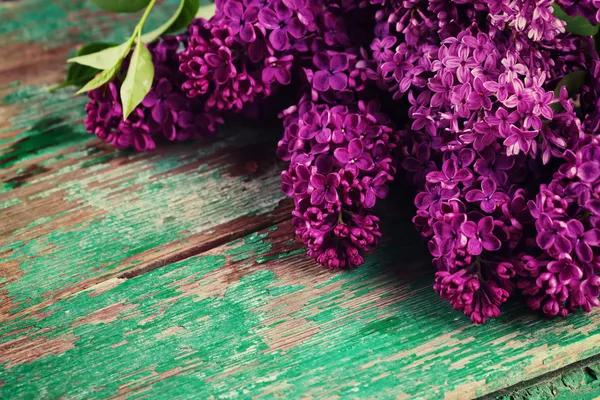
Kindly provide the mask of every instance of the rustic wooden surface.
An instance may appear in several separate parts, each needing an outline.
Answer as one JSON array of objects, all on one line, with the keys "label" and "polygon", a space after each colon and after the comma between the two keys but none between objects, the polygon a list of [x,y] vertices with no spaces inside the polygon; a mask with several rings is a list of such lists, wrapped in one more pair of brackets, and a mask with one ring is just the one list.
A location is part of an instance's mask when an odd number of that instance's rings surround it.
[{"label": "rustic wooden surface", "polygon": [[[427,253],[410,227],[410,206],[402,205],[385,227],[388,238],[360,269],[343,272],[325,271],[303,255],[289,222],[290,203],[278,192],[280,166],[273,154],[278,133],[241,123],[228,123],[215,140],[167,146],[161,153],[139,154],[115,151],[85,133],[82,122],[85,99],[66,89],[48,94],[45,89],[64,77],[64,61],[81,42],[123,38],[132,27],[133,18],[102,14],[82,0],[19,0],[0,4],[0,398],[244,398],[248,397],[323,398],[465,398],[488,395],[492,398],[593,398],[600,395],[597,364],[576,364],[600,352],[600,314],[578,314],[566,320],[548,321],[510,304],[501,317],[481,327],[474,326],[435,295],[431,288],[433,273]],[[151,14],[153,24],[159,23],[176,1],[169,1]]]}]

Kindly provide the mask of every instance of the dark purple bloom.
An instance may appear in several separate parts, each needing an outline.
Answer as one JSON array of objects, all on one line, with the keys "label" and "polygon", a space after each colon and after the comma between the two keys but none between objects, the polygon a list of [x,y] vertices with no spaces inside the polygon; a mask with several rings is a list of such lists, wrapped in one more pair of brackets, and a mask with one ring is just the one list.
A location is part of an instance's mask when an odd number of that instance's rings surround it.
[{"label": "dark purple bloom", "polygon": [[484,62],[491,49],[491,45],[489,37],[486,34],[479,32],[476,38],[470,35],[462,37],[462,41],[473,51],[473,57],[476,61],[480,63]]},{"label": "dark purple bloom", "polygon": [[262,8],[258,14],[258,20],[260,24],[271,31],[268,36],[269,42],[275,50],[284,51],[288,49],[290,41],[289,35],[297,39],[304,35],[306,28],[294,14],[292,10],[285,5],[283,1],[278,0],[271,7]]},{"label": "dark purple bloom", "polygon": [[493,218],[490,215],[485,217],[481,218],[477,224],[472,221],[467,221],[463,223],[461,228],[463,233],[468,239],[467,248],[470,254],[474,255],[478,255],[482,253],[483,249],[490,251],[495,251],[500,249],[501,243],[499,239],[493,234],[494,222]]},{"label": "dark purple bloom", "polygon": [[215,78],[217,82],[221,84],[225,83],[229,79],[235,77],[236,73],[237,73],[236,68],[232,62],[232,57],[231,50],[224,46],[220,46],[216,53],[206,53],[205,58],[206,62],[210,67],[215,68]]},{"label": "dark purple bloom", "polygon": [[458,80],[462,83],[470,82],[472,77],[470,70],[480,65],[476,60],[469,55],[470,52],[468,47],[460,45],[454,54],[449,54],[442,60],[444,65],[450,70],[456,73]]},{"label": "dark purple bloom", "polygon": [[248,43],[253,42],[256,38],[256,33],[253,24],[257,19],[259,8],[255,6],[246,7],[245,11],[241,2],[233,0],[228,0],[223,6],[223,11],[228,18],[229,18],[228,25],[231,29],[233,34],[239,34],[239,37],[244,41]]},{"label": "dark purple bloom", "polygon": [[326,44],[330,46],[341,45],[347,46],[350,45],[350,40],[346,32],[343,18],[330,13],[324,13],[323,23],[325,31],[323,36]]},{"label": "dark purple bloom", "polygon": [[535,144],[534,140],[538,135],[538,131],[528,131],[518,128],[513,125],[510,128],[510,135],[505,139],[503,144],[507,147],[507,155],[516,155],[522,152],[528,154],[532,148]]},{"label": "dark purple bloom", "polygon": [[578,220],[571,220],[567,223],[566,230],[566,234],[574,243],[575,251],[579,259],[583,262],[588,263],[592,261],[593,255],[592,246],[598,246],[600,243],[600,230],[596,229],[593,229],[586,231],[582,223]]},{"label": "dark purple bloom", "polygon": [[311,203],[315,205],[321,204],[324,200],[330,203],[333,203],[338,200],[338,194],[337,189],[340,183],[340,176],[336,173],[330,173],[326,176],[319,174],[311,175],[310,184],[313,188],[311,196]]},{"label": "dark purple bloom", "polygon": [[418,193],[415,198],[415,206],[419,209],[429,211],[431,215],[436,215],[439,211],[442,202],[452,199],[457,197],[460,192],[457,188],[449,189],[443,189],[441,185],[429,183],[425,185],[425,190]]},{"label": "dark purple bloom", "polygon": [[373,41],[370,46],[371,50],[373,50],[373,56],[375,60],[379,62],[386,61],[394,56],[394,52],[390,49],[395,45],[397,39],[392,36],[387,36],[382,39],[376,38]]},{"label": "dark purple bloom", "polygon": [[441,183],[442,187],[446,189],[453,189],[460,183],[472,179],[472,174],[467,168],[459,169],[458,170],[456,161],[453,159],[449,159],[444,162],[441,171],[433,171],[427,174],[426,180],[431,183]]},{"label": "dark purple bloom", "polygon": [[271,83],[276,80],[283,85],[288,85],[291,81],[291,71],[293,56],[291,55],[287,55],[279,58],[272,56],[265,59],[264,63],[265,67],[262,72],[262,80],[266,83]]},{"label": "dark purple bloom", "polygon": [[537,243],[542,249],[547,250],[552,249],[559,254],[566,254],[570,253],[572,248],[571,243],[566,236],[567,224],[561,221],[553,221],[547,214],[542,214],[537,223],[539,231],[536,238]]},{"label": "dark purple bloom", "polygon": [[484,87],[483,81],[479,78],[475,78],[473,82],[472,92],[469,95],[467,101],[467,105],[470,110],[477,110],[482,108],[486,110],[490,110],[492,106],[492,103],[489,97],[490,92]]},{"label": "dark purple bloom", "polygon": [[381,70],[384,75],[392,74],[393,78],[398,82],[402,81],[404,77],[405,72],[413,68],[413,65],[405,60],[403,54],[397,52],[393,55],[392,60],[386,62],[381,65]]},{"label": "dark purple bloom", "polygon": [[559,279],[560,284],[564,285],[568,285],[573,281],[579,280],[583,275],[582,271],[572,260],[565,258],[553,261],[548,264],[547,268],[550,273],[557,274]]},{"label": "dark purple bloom", "polygon": [[314,73],[313,80],[313,87],[319,91],[326,91],[331,88],[338,91],[344,90],[348,83],[348,77],[345,72],[348,68],[348,58],[344,53],[331,55],[323,52],[319,52],[313,58],[313,63],[319,70]]},{"label": "dark purple bloom", "polygon": [[370,208],[374,207],[377,198],[382,199],[386,197],[388,193],[389,189],[386,183],[390,180],[390,176],[387,173],[382,171],[374,178],[368,177],[364,177],[362,181],[362,185],[366,192],[364,201],[365,207]]},{"label": "dark purple bloom", "polygon": [[183,97],[181,93],[174,92],[171,83],[166,78],[162,78],[155,87],[151,89],[144,99],[142,105],[150,109],[152,117],[157,124],[163,124],[170,115],[172,110],[177,111],[182,109],[185,105],[185,97]]},{"label": "dark purple bloom", "polygon": [[494,116],[486,116],[485,120],[489,125],[497,127],[500,137],[507,138],[510,134],[510,125],[515,123],[520,119],[518,114],[515,110],[509,114],[507,110],[503,108],[498,108]]},{"label": "dark purple bloom", "polygon": [[347,148],[339,148],[334,151],[334,155],[337,160],[342,166],[343,168],[356,171],[357,169],[362,170],[368,170],[374,165],[371,157],[368,153],[364,151],[364,147],[360,139],[352,139],[349,143]]},{"label": "dark purple bloom", "polygon": [[491,178],[497,185],[503,185],[507,182],[508,176],[506,171],[510,170],[513,166],[515,162],[514,158],[501,154],[496,153],[492,148],[487,147],[480,152],[481,158],[477,159],[474,165],[474,170],[482,176]]},{"label": "dark purple bloom", "polygon": [[480,206],[483,211],[489,214],[493,213],[501,205],[509,200],[508,196],[504,193],[500,192],[496,192],[497,187],[495,182],[492,179],[486,178],[481,182],[481,190],[477,189],[473,189],[466,193],[466,197],[467,201],[474,202],[480,202]]}]

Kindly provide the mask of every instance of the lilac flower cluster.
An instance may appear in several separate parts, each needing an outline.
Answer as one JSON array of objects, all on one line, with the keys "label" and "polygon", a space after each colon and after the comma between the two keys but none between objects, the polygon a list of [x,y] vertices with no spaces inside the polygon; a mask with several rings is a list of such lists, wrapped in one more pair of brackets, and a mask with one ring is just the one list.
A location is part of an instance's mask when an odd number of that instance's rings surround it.
[{"label": "lilac flower cluster", "polygon": [[205,106],[209,110],[242,112],[245,104],[254,103],[258,99],[270,96],[277,86],[291,84],[293,62],[295,54],[308,51],[307,40],[312,36],[316,29],[314,17],[320,10],[321,4],[317,1],[298,0],[294,1],[227,0],[217,4],[217,14],[210,21],[198,20],[189,27],[190,39],[188,45],[180,55],[180,69],[187,77],[182,87],[189,97],[206,97]]},{"label": "lilac flower cluster", "polygon": [[535,257],[528,255],[522,255],[519,266],[522,271],[523,278],[518,280],[517,287],[527,298],[527,304],[534,309],[542,309],[545,314],[564,316],[580,308],[590,312],[591,307],[600,305],[600,276],[596,275],[600,266],[600,142],[597,137],[588,135],[579,143],[577,148],[567,150],[564,155],[564,161],[549,184],[542,184],[535,200],[530,200],[528,205],[532,216],[535,218],[536,244],[542,252]]},{"label": "lilac flower cluster", "polygon": [[[209,20],[195,20],[184,36],[165,38],[150,47],[157,72],[152,91],[125,122],[117,98],[119,80],[90,93],[86,129],[119,148],[154,149],[156,137],[179,140],[212,134],[223,117],[234,113],[247,115],[269,97],[293,103],[279,114],[284,130],[276,155],[290,164],[281,174],[283,192],[294,199],[293,223],[310,256],[329,269],[362,265],[364,255],[376,246],[381,234],[374,207],[387,193],[400,165],[400,173],[416,188],[414,225],[427,242],[437,271],[433,290],[477,324],[499,315],[501,306],[514,292],[524,295],[530,307],[553,317],[600,304],[600,142],[593,135],[600,131],[600,60],[592,38],[567,33],[566,24],[553,14],[557,5],[570,16],[581,15],[593,24],[600,22],[600,0],[217,0],[215,16]],[[582,86],[556,89],[566,76],[585,74]]]},{"label": "lilac flower cluster", "polygon": [[[539,268],[533,268],[536,258],[524,251],[531,246],[533,226],[541,230],[540,213],[533,213],[527,206],[528,200],[546,188],[540,185],[553,159],[562,158],[565,151],[575,148],[585,135],[584,131],[596,132],[598,89],[592,78],[587,94],[589,110],[583,124],[576,114],[574,104],[564,88],[559,99],[554,99],[553,90],[558,80],[569,72],[586,68],[592,55],[592,75],[598,58],[590,42],[564,33],[564,23],[553,16],[550,2],[496,2],[461,1],[462,6],[445,4],[443,10],[438,2],[403,2],[402,6],[390,5],[396,18],[379,21],[378,38],[371,45],[380,83],[398,99],[406,96],[409,103],[409,128],[403,134],[403,168],[411,173],[412,181],[420,190],[415,199],[417,213],[413,220],[420,233],[429,240],[428,245],[438,271],[434,289],[456,309],[462,311],[477,324],[500,314],[500,307],[517,287],[542,302],[551,303],[533,288],[544,284],[539,278],[544,272]],[[577,302],[565,308],[570,310],[597,302],[598,290],[581,290]],[[584,235],[583,227],[572,222],[573,235]],[[549,229],[558,223],[549,215],[542,226]],[[553,304],[542,308],[547,315],[555,315]],[[585,216],[586,236],[591,224]],[[567,249],[567,239],[557,239]],[[587,260],[591,252],[584,249]],[[535,301],[528,304],[537,309]]]},{"label": "lilac flower cluster", "polygon": [[284,135],[278,146],[278,155],[290,164],[288,169],[282,172],[282,191],[294,199],[293,223],[297,234],[307,246],[309,255],[322,265],[333,269],[358,266],[363,263],[363,254],[375,247],[380,236],[379,218],[372,212],[377,200],[387,197],[388,186],[396,172],[394,152],[400,135],[394,130],[390,118],[380,111],[378,101],[370,100],[367,91],[369,85],[366,52],[347,47],[350,41],[343,15],[358,7],[351,1],[342,5],[328,4],[320,10],[314,10],[311,20],[315,22],[315,31],[306,39],[313,53],[312,57],[301,57],[298,61],[305,83],[301,90],[305,93],[298,105],[282,112]]},{"label": "lilac flower cluster", "polygon": [[[345,105],[316,104],[305,98],[297,107],[293,107],[284,117],[285,130],[283,139],[279,143],[278,150],[283,159],[290,162],[290,167],[282,173],[282,189],[285,194],[294,198],[293,222],[296,228],[296,233],[308,247],[308,254],[321,264],[330,268],[354,267],[363,263],[363,253],[375,247],[380,236],[379,219],[371,212],[377,200],[387,197],[389,183],[395,174],[395,161],[391,153],[398,140],[398,133],[389,127],[389,119],[378,111],[378,105],[375,101],[352,103]],[[329,79],[336,80],[334,72]]]},{"label": "lilac flower cluster", "polygon": [[[87,92],[90,99],[86,106],[85,126],[88,132],[120,149],[134,148],[138,151],[155,150],[156,140],[160,138],[172,141],[177,141],[210,136],[216,132],[217,124],[224,122],[218,113],[206,113],[201,102],[186,97],[181,87],[183,76],[178,70],[179,66],[177,52],[182,41],[185,41],[185,35],[180,37],[165,37],[160,41],[149,46],[155,69],[155,75],[152,88],[140,106],[136,107],[127,120],[123,120],[122,110],[119,99],[120,80],[116,80],[103,87]],[[126,69],[127,63],[121,68]]]}]

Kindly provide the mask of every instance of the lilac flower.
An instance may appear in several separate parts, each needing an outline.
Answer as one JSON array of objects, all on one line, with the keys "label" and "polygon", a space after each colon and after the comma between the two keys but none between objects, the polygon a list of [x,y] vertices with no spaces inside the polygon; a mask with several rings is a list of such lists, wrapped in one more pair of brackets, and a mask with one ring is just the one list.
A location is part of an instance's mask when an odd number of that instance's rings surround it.
[{"label": "lilac flower", "polygon": [[150,151],[156,148],[156,136],[163,136],[169,140],[185,140],[191,137],[205,136],[216,132],[216,125],[223,122],[219,115],[204,112],[201,102],[187,98],[177,83],[183,81],[183,74],[178,71],[178,53],[180,42],[185,36],[178,38],[166,37],[148,46],[152,55],[155,71],[155,79],[149,92],[140,105],[136,107],[127,119],[123,120],[122,110],[118,97],[118,93],[121,83],[118,79],[105,86],[89,92],[90,101],[86,106],[86,114],[85,125],[87,130],[119,149],[134,148],[138,151]]},{"label": "lilac flower", "polygon": [[335,54],[330,56],[329,54],[321,52],[316,54],[313,58],[314,65],[320,69],[314,73],[313,82],[314,88],[319,91],[326,91],[331,88],[340,91],[346,89],[348,82],[348,77],[345,72],[348,68],[348,57],[344,54]]},{"label": "lilac flower", "polygon": [[434,162],[430,160],[430,146],[426,143],[420,143],[416,148],[414,156],[407,156],[402,162],[402,167],[406,170],[414,173],[415,175],[413,180],[417,183],[422,181],[428,173],[436,169]]},{"label": "lilac flower", "polygon": [[507,81],[514,81],[518,82],[518,75],[525,75],[527,72],[527,68],[522,64],[518,63],[517,57],[511,53],[506,54],[506,58],[501,61],[502,65],[506,68],[507,73]]},{"label": "lilac flower", "polygon": [[386,185],[389,180],[391,180],[389,176],[386,172],[382,171],[377,175],[373,178],[367,176],[362,179],[362,187],[366,190],[364,203],[366,208],[373,208],[376,202],[376,198],[382,199],[386,197],[389,190],[387,185]]},{"label": "lilac flower", "polygon": [[413,67],[412,65],[404,60],[404,57],[401,53],[397,52],[393,55],[392,60],[386,62],[381,65],[381,71],[386,75],[391,73],[394,79],[399,82],[403,80],[405,73]]},{"label": "lilac flower", "polygon": [[433,184],[426,184],[424,191],[419,192],[415,198],[415,206],[419,209],[423,210],[428,209],[431,215],[436,215],[441,206],[442,202],[452,199],[458,196],[459,190],[455,188],[451,189],[444,189],[441,185]]},{"label": "lilac flower", "polygon": [[507,100],[509,95],[509,91],[512,91],[512,86],[511,81],[509,81],[506,74],[502,74],[498,77],[498,81],[488,81],[484,82],[484,86],[491,92],[495,94],[498,99],[503,102]]},{"label": "lilac flower", "polygon": [[495,182],[492,179],[486,178],[481,182],[481,190],[477,189],[473,189],[466,193],[466,198],[468,202],[480,202],[480,206],[483,211],[489,214],[493,213],[501,205],[509,200],[508,196],[504,193],[500,192],[496,192],[497,186]]},{"label": "lilac flower", "polygon": [[509,113],[506,109],[502,108],[498,108],[493,116],[491,115],[485,117],[485,121],[492,126],[498,126],[498,132],[500,137],[505,138],[510,135],[510,125],[516,123],[519,119],[519,114],[515,111]]},{"label": "lilac flower", "polygon": [[573,241],[576,254],[581,261],[585,263],[588,263],[592,261],[593,255],[592,246],[598,246],[600,243],[600,230],[596,229],[591,229],[586,232],[583,224],[578,220],[571,220],[567,222],[566,231],[566,235]]},{"label": "lilac flower", "polygon": [[480,63],[484,61],[489,53],[491,46],[490,41],[488,36],[480,32],[479,32],[476,38],[470,35],[462,37],[462,41],[470,48],[473,49],[473,56],[474,60]]},{"label": "lilac flower", "polygon": [[396,38],[392,36],[387,36],[382,39],[376,38],[373,41],[370,46],[371,50],[373,50],[373,56],[375,60],[379,62],[386,61],[394,56],[394,52],[390,49],[393,47],[396,42]]},{"label": "lilac flower", "polygon": [[515,163],[514,158],[497,153],[489,147],[487,147],[480,152],[481,157],[474,163],[474,170],[483,177],[488,177],[498,185],[504,185],[508,179],[507,171],[511,169]]},{"label": "lilac flower", "polygon": [[265,67],[262,72],[262,78],[263,82],[267,83],[271,83],[276,80],[282,85],[286,85],[290,83],[291,79],[291,68],[293,59],[293,55],[287,55],[280,58],[274,57],[273,56],[266,58],[264,63]]},{"label": "lilac flower", "polygon": [[225,83],[229,79],[234,77],[237,73],[236,67],[232,64],[232,57],[231,50],[224,46],[220,46],[216,53],[206,53],[205,58],[206,62],[210,67],[215,68],[215,78],[218,83]]},{"label": "lilac flower", "polygon": [[463,233],[468,239],[467,248],[470,254],[474,255],[478,255],[482,253],[483,249],[490,251],[495,251],[501,248],[501,241],[493,234],[494,222],[493,217],[487,216],[482,218],[476,223],[472,221],[467,221],[463,223],[461,228]]},{"label": "lilac flower", "polygon": [[480,78],[475,78],[473,82],[473,86],[472,91],[469,95],[467,101],[467,107],[471,110],[477,110],[481,108],[486,110],[490,110],[492,106],[492,103],[489,97],[488,98],[490,92],[485,88],[484,83]]},{"label": "lilac flower", "polygon": [[346,46],[350,45],[350,40],[346,32],[343,18],[339,16],[334,16],[334,14],[328,12],[324,14],[323,23],[325,30],[323,37],[326,44],[330,46],[341,45]]},{"label": "lilac flower", "polygon": [[445,161],[441,171],[433,171],[427,174],[426,178],[429,183],[441,183],[442,187],[446,189],[454,189],[460,182],[464,182],[472,178],[472,173],[467,169],[458,169],[455,160],[451,159]]},{"label": "lilac flower", "polygon": [[330,173],[326,176],[319,174],[312,175],[310,179],[310,184],[313,188],[313,191],[311,195],[311,203],[315,205],[320,205],[324,200],[330,203],[335,203],[338,199],[338,193],[336,189],[340,184],[340,176],[336,173]]},{"label": "lilac flower", "polygon": [[521,151],[524,153],[528,153],[531,149],[535,154],[535,144],[534,140],[538,135],[538,131],[526,131],[516,127],[514,125],[510,127],[510,135],[505,139],[503,144],[507,147],[507,155],[518,155]]},{"label": "lilac flower", "polygon": [[451,71],[456,71],[456,75],[458,79],[461,83],[467,83],[471,81],[471,76],[470,69],[477,67],[479,64],[474,58],[470,57],[470,52],[468,46],[458,46],[458,50],[452,55],[448,55],[442,60],[444,65]]},{"label": "lilac flower", "polygon": [[334,156],[344,169],[355,171],[358,170],[368,170],[374,165],[371,157],[368,153],[364,151],[364,147],[360,139],[352,139],[349,143],[347,148],[339,148],[334,151]]},{"label": "lilac flower", "polygon": [[242,3],[234,0],[228,0],[223,6],[223,11],[228,18],[229,18],[228,25],[232,30],[233,35],[239,33],[241,40],[248,43],[253,42],[256,38],[256,33],[253,24],[257,19],[259,8],[256,6],[249,6],[244,10]]},{"label": "lilac flower", "polygon": [[470,83],[463,83],[465,84],[455,86],[452,91],[450,96],[451,102],[454,107],[458,117],[464,118],[468,118],[471,113],[467,104],[472,91]]},{"label": "lilac flower", "polygon": [[553,221],[547,214],[542,214],[536,225],[538,226],[539,232],[536,238],[537,243],[540,248],[546,250],[551,250],[559,254],[566,254],[570,253],[572,246],[566,236],[567,224],[561,221]]},{"label": "lilac flower", "polygon": [[285,5],[283,1],[279,0],[273,3],[272,8],[269,7],[263,8],[258,12],[258,20],[261,25],[271,31],[268,36],[269,42],[275,50],[284,51],[289,48],[290,40],[290,36],[297,39],[304,35],[306,28],[294,14],[292,10]]},{"label": "lilac flower", "polygon": [[579,280],[583,275],[581,269],[569,259],[563,257],[563,259],[552,261],[548,264],[547,268],[550,273],[558,274],[559,282],[564,285],[567,285],[573,281]]},{"label": "lilac flower", "polygon": [[450,218],[450,222],[440,221],[436,222],[433,226],[434,235],[435,238],[439,239],[439,244],[435,244],[439,247],[440,254],[448,255],[457,248],[462,248],[466,246],[468,241],[468,237],[462,233],[462,225],[466,219],[466,215],[461,214]]},{"label": "lilac flower", "polygon": [[[379,125],[374,121],[390,119],[380,114],[376,105],[365,103],[359,106],[355,103],[345,106],[330,107],[325,104],[301,101],[295,109],[285,116],[285,138],[280,143],[280,150],[295,152],[289,159],[298,160],[305,150],[318,156],[305,158],[305,163],[294,168],[292,164],[286,174],[282,175],[286,183],[281,188],[294,197],[295,208],[292,221],[296,229],[296,233],[308,247],[307,254],[321,264],[330,268],[344,268],[357,266],[364,261],[360,253],[375,247],[380,236],[378,219],[371,211],[377,200],[385,197],[388,191],[387,184],[391,180],[395,162],[390,151],[395,145],[397,134],[389,128]],[[295,132],[302,132],[305,144],[300,148],[288,150],[288,143],[294,139]],[[325,144],[320,142],[318,136],[328,136],[314,131],[328,130],[331,141]],[[369,134],[377,136],[377,142],[368,147],[364,145],[363,140],[368,141]],[[378,164],[373,163],[373,157],[377,158]]]},{"label": "lilac flower", "polygon": [[506,107],[510,108],[514,108],[516,107],[519,112],[525,112],[529,106],[529,102],[532,96],[529,89],[525,88],[523,82],[515,78],[512,82],[512,88],[513,94],[508,96],[508,97],[503,103]]},{"label": "lilac flower", "polygon": [[157,124],[162,124],[170,115],[171,110],[177,111],[182,109],[185,104],[185,98],[179,93],[174,92],[171,83],[166,78],[162,78],[155,87],[151,89],[144,99],[142,105],[150,109],[152,117]]}]

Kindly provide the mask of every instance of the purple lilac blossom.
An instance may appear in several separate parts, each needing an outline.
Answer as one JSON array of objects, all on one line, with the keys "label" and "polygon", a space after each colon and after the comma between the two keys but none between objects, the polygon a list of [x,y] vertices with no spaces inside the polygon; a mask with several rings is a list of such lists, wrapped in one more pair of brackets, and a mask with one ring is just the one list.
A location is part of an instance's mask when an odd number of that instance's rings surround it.
[{"label": "purple lilac blossom", "polygon": [[[593,135],[600,131],[600,62],[591,38],[565,33],[565,23],[553,15],[553,0],[317,0],[218,0],[216,14],[210,21],[194,20],[186,36],[165,39],[150,46],[157,73],[151,92],[125,122],[118,104],[119,81],[91,92],[85,121],[87,130],[119,148],[154,149],[157,137],[179,140],[212,134],[226,113],[244,113],[289,84],[298,94],[291,106],[280,113],[285,130],[276,154],[290,164],[281,174],[283,192],[295,200],[292,221],[310,256],[329,269],[359,266],[365,254],[378,245],[380,220],[372,210],[379,200],[385,198],[399,163],[416,189],[414,225],[427,242],[437,271],[433,289],[476,324],[500,315],[500,307],[516,291],[525,296],[528,306],[552,317],[599,305],[600,279],[600,145]],[[581,15],[595,25],[600,19],[600,0],[555,0],[569,16]],[[566,73],[585,70],[587,78],[577,94],[562,88],[555,99],[554,90]],[[383,114],[380,99],[394,115]]]},{"label": "purple lilac blossom", "polygon": [[109,143],[119,149],[133,148],[138,151],[155,150],[157,138],[162,138],[172,141],[176,141],[209,136],[215,133],[217,124],[223,123],[219,114],[205,112],[201,103],[196,100],[187,98],[181,89],[182,75],[178,70],[178,59],[177,52],[181,43],[186,37],[164,37],[159,42],[149,45],[155,67],[155,75],[152,88],[143,101],[130,115],[127,120],[124,121],[118,95],[121,81],[117,80],[87,93],[90,99],[86,106],[86,117],[84,122],[88,132]]},{"label": "purple lilac blossom", "polygon": [[[387,196],[389,183],[393,180],[395,159],[391,156],[397,140],[397,133],[388,126],[389,121],[379,114],[364,114],[362,110],[377,111],[376,103],[339,105],[331,106],[324,103],[314,103],[304,98],[295,109],[284,117],[284,138],[278,143],[279,154],[291,163],[289,168],[282,172],[282,189],[286,195],[293,197],[295,206],[292,221],[296,228],[296,233],[308,247],[308,255],[321,264],[332,269],[354,267],[362,264],[364,253],[375,247],[380,236],[379,219],[371,212],[377,201]],[[371,132],[371,137],[366,141],[363,132]],[[380,146],[384,148],[384,154],[378,154]],[[318,117],[319,123],[312,123]]]},{"label": "purple lilac blossom", "polygon": [[[419,190],[415,200],[418,211],[412,222],[426,239],[438,271],[434,289],[456,309],[462,311],[478,324],[500,314],[499,308],[521,282],[521,260],[528,246],[538,245],[529,235],[536,219],[528,210],[527,201],[534,198],[541,182],[539,170],[579,142],[587,127],[597,124],[597,80],[589,79],[586,123],[580,124],[569,96],[562,90],[560,99],[554,99],[553,90],[558,80],[568,73],[591,65],[585,52],[598,59],[589,42],[565,33],[564,23],[552,15],[552,2],[500,1],[483,2],[474,0],[457,3],[415,1],[385,3],[386,11],[379,16],[392,15],[378,20],[377,35],[371,46],[378,74],[378,83],[398,99],[407,96],[410,104],[408,115],[410,121],[402,136],[403,165]],[[545,224],[550,230],[544,237],[543,246],[571,251],[573,239],[563,239],[559,224],[552,221]],[[582,255],[589,259],[595,238],[572,223],[570,235],[577,238]],[[556,264],[551,267],[574,279],[579,276],[575,268]],[[535,258],[528,260],[529,282],[535,282],[542,268],[531,268]],[[549,315],[553,305],[542,309]],[[592,62],[591,75],[598,76]]]}]

